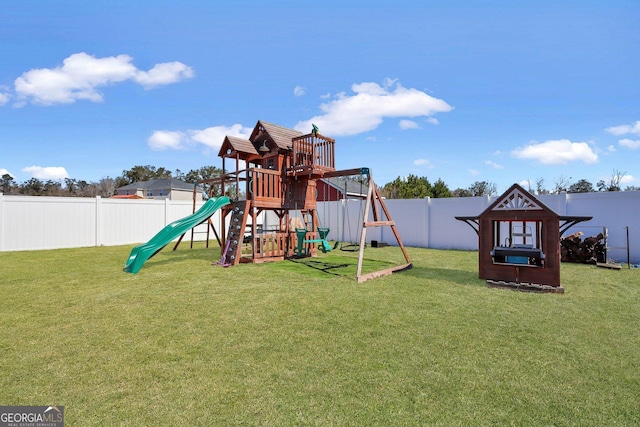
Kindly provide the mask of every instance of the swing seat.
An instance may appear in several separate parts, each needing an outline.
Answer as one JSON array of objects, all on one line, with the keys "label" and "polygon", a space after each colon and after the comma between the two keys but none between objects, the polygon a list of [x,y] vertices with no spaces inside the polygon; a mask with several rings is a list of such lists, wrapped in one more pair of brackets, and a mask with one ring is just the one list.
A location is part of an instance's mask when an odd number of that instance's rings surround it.
[{"label": "swing seat", "polygon": [[318,231],[320,238],[320,239],[325,240],[330,230],[329,228],[323,227],[318,227]]},{"label": "swing seat", "polygon": [[297,256],[301,256],[306,255],[306,251],[304,247],[304,240],[306,236],[307,231],[306,228],[297,228],[296,226],[295,230],[297,237],[297,244],[295,249],[294,250],[294,254]]},{"label": "swing seat", "polygon": [[308,231],[306,228],[296,228],[296,234],[298,239],[298,243],[296,249],[294,253],[299,256],[307,255],[307,252],[303,245],[306,243],[317,243],[319,248],[323,253],[330,252],[333,248],[326,239],[327,236],[330,230],[329,228],[318,228],[318,232],[320,237],[319,239],[304,239]]}]

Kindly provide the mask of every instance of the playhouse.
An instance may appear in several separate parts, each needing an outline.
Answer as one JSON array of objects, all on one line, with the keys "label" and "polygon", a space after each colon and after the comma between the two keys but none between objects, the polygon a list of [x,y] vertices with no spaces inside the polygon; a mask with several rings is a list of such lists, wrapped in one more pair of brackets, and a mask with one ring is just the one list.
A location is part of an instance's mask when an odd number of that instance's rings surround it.
[{"label": "playhouse", "polygon": [[[169,225],[154,238],[155,242],[141,251],[139,261],[133,251],[124,271],[137,272],[147,258],[152,256],[171,240],[180,236],[174,247],[176,249],[188,229],[192,231],[195,226],[208,220],[207,241],[211,230],[221,247],[220,264],[225,266],[283,260],[292,257],[315,257],[319,251],[331,251],[332,247],[327,240],[329,229],[323,227],[317,210],[317,200],[335,200],[340,197],[357,195],[366,200],[361,225],[357,274],[357,281],[363,281],[412,267],[399,234],[368,168],[364,167],[344,170],[335,170],[335,140],[319,133],[318,128],[314,125],[311,133],[307,134],[259,120],[248,139],[225,136],[218,155],[222,158],[222,175],[218,178],[199,181],[216,185],[224,196],[217,197],[218,203],[207,203],[197,211],[195,201],[193,215]],[[407,263],[366,274],[362,274],[363,254],[366,241],[366,229],[373,227],[390,227]],[[335,178],[358,176],[361,183],[359,191],[341,187],[336,183]],[[278,224],[265,229],[260,222],[260,215],[266,212],[278,219]],[[216,228],[210,217],[216,209],[220,209],[221,224]]]},{"label": "playhouse", "polygon": [[514,184],[491,204],[477,217],[455,217],[470,225],[478,235],[479,278],[487,280],[488,286],[511,288],[523,290],[549,292],[565,292],[560,282],[560,235],[570,227],[580,222],[590,220],[592,217],[578,216],[561,216],[545,205],[519,185]]}]

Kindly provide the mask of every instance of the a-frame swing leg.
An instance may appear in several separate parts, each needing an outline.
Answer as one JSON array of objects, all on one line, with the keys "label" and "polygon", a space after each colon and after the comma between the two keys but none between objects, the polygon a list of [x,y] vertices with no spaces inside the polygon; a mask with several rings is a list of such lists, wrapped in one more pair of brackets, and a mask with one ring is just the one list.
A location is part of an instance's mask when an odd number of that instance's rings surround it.
[{"label": "a-frame swing leg", "polygon": [[182,233],[178,240],[175,244],[173,248],[173,251],[176,251],[182,240],[186,233],[187,232],[183,233]]},{"label": "a-frame swing leg", "polygon": [[[383,199],[370,175],[369,178],[369,188],[366,201],[363,219],[360,246],[356,276],[358,282],[363,282],[370,279],[388,275],[394,272],[410,268],[412,265],[395,225],[387,209]],[[379,227],[382,226],[390,226],[398,244],[402,251],[406,264],[362,275],[362,268],[364,257],[364,250],[366,243],[366,233],[367,227]],[[386,221],[382,221],[377,203],[379,203],[386,217]],[[368,219],[370,209],[373,209],[373,221],[369,222]]]}]

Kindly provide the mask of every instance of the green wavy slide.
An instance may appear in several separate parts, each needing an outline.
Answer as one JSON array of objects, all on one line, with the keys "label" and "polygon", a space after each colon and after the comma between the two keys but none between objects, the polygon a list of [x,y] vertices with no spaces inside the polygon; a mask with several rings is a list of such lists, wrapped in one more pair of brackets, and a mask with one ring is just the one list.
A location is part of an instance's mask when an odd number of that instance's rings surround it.
[{"label": "green wavy slide", "polygon": [[203,206],[191,215],[175,221],[166,226],[151,239],[146,243],[133,248],[123,270],[130,273],[137,273],[148,259],[152,257],[174,239],[205,221],[210,217],[220,208],[231,203],[227,196],[222,197],[212,198],[206,201]]}]

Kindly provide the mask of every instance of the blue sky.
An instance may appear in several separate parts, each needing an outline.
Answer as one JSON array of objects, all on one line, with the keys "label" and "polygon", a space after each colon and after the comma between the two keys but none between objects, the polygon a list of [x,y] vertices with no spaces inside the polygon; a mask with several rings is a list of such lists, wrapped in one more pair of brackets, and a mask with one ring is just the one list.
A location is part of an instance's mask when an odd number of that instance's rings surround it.
[{"label": "blue sky", "polygon": [[335,138],[338,169],[369,166],[378,185],[409,174],[444,180],[451,189],[468,187],[477,180],[495,183],[500,193],[516,182],[543,180],[547,189],[553,189],[556,180],[609,180],[614,171],[625,172],[622,186],[640,186],[640,1],[625,1],[374,1],[255,1],[243,0],[191,1],[101,1],[24,0],[7,2],[0,11],[0,173],[10,173],[16,181],[74,178],[89,181],[118,176],[135,165],[150,165],[184,172],[210,165],[222,167],[217,151],[225,135],[248,136],[258,119],[307,132],[315,122],[323,134]]}]

